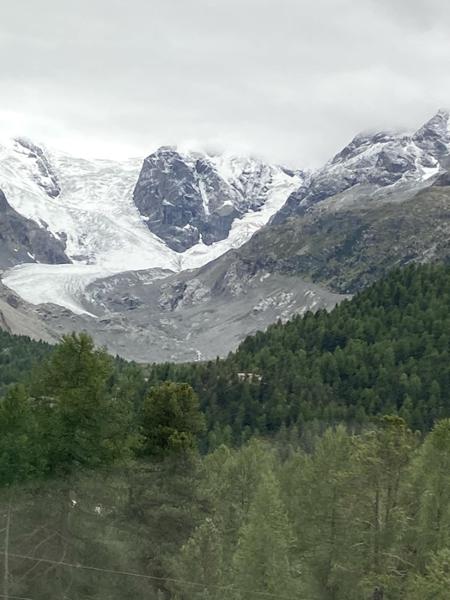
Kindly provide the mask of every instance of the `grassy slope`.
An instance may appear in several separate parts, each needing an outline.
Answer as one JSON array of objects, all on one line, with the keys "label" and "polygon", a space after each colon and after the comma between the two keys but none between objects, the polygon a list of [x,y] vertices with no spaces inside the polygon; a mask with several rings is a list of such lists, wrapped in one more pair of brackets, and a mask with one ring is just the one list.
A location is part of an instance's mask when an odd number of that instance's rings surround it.
[{"label": "grassy slope", "polygon": [[414,262],[427,262],[435,260],[450,261],[450,187],[431,187],[418,193],[413,199],[404,202],[376,204],[363,209],[313,214],[291,220],[280,226],[267,228],[258,233],[238,254],[240,261],[249,268],[254,268],[254,264],[269,270],[300,275],[327,286],[337,293],[354,293],[383,276],[391,269]]}]

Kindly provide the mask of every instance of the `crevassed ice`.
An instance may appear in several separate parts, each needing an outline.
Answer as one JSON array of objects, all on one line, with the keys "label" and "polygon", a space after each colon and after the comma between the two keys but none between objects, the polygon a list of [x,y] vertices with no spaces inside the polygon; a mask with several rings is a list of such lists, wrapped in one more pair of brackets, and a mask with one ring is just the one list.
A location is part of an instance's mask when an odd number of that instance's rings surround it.
[{"label": "crevassed ice", "polygon": [[[281,169],[275,170],[271,188],[266,202],[261,209],[249,213],[234,222],[228,238],[207,246],[201,242],[183,253],[174,252],[159,238],[150,231],[133,203],[132,193],[143,162],[139,159],[122,162],[107,160],[85,160],[59,152],[47,151],[61,188],[61,194],[55,198],[49,197],[36,179],[37,175],[29,156],[14,142],[0,147],[0,186],[10,203],[19,213],[45,226],[57,237],[66,236],[66,252],[74,264],[57,265],[31,264],[21,265],[10,270],[3,276],[4,283],[31,304],[52,303],[65,307],[73,312],[93,315],[82,305],[85,287],[97,279],[126,271],[156,268],[178,271],[202,266],[231,249],[243,245],[283,205],[290,193],[300,185],[300,178],[286,175]],[[221,177],[236,178],[242,166],[242,159],[216,158]]]}]

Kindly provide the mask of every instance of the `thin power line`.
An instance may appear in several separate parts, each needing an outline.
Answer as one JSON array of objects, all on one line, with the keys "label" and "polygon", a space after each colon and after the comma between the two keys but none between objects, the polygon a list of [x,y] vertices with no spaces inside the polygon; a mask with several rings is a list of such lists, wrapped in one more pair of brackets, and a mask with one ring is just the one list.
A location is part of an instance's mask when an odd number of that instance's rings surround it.
[{"label": "thin power line", "polygon": [[[226,586],[210,586],[199,583],[176,578],[154,576],[145,574],[127,571],[108,569],[75,563],[70,563],[62,561],[56,561],[49,559],[36,557],[29,555],[25,555],[9,552],[9,558],[19,558],[27,560],[71,568],[105,573],[139,578],[141,579],[190,585],[205,588],[211,588],[219,590],[228,589],[234,585]],[[275,598],[278,600],[299,600],[298,598],[283,596],[268,592],[248,590],[248,593],[262,597]],[[33,600],[30,598],[22,598],[10,596],[12,600]],[[5,551],[0,551],[0,555],[5,555]],[[0,594],[0,597],[7,597]]]}]

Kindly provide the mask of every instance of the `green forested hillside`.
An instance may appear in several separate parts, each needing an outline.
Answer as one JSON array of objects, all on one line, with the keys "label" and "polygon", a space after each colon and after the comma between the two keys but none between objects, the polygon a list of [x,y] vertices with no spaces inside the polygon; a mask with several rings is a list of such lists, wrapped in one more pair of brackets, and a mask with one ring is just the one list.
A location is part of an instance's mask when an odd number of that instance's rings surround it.
[{"label": "green forested hillside", "polygon": [[231,435],[235,441],[254,432],[266,433],[295,425],[301,428],[304,423],[316,420],[329,424],[344,421],[353,424],[363,424],[372,415],[398,413],[414,428],[428,430],[436,419],[450,415],[450,266],[412,266],[398,270],[328,313],[324,311],[297,317],[285,324],[279,323],[262,332],[248,338],[226,359],[204,364],[182,365],[156,365],[151,372],[152,380],[181,380],[189,382],[199,394],[211,430],[215,428],[218,440]]},{"label": "green forested hillside", "polygon": [[43,342],[34,341],[27,337],[10,335],[10,334],[0,329],[0,397],[4,392],[8,385],[22,381],[28,377],[34,364],[38,364],[51,350],[51,346]]},{"label": "green forested hillside", "polygon": [[[164,381],[188,382],[198,394],[206,419],[210,447],[223,440],[242,441],[253,433],[273,433],[281,427],[301,427],[312,421],[326,425],[344,421],[358,427],[374,415],[398,413],[415,429],[429,430],[435,419],[450,416],[450,402],[447,391],[450,387],[450,267],[441,265],[421,265],[397,270],[328,313],[324,311],[299,316],[284,324],[278,323],[244,341],[236,352],[221,360],[181,365],[172,363],[143,368],[116,360],[109,386],[119,379],[126,382],[127,392],[135,406],[139,406],[151,386]],[[0,385],[4,391],[7,385],[27,377],[33,363],[39,362],[51,351],[49,346],[0,332]]]},{"label": "green forested hillside", "polygon": [[[450,493],[449,344],[450,270],[443,266],[420,266],[392,272],[390,276],[328,313],[308,314],[249,338],[229,358],[204,364],[139,366],[112,359],[85,334],[66,336],[55,349],[3,334],[1,341],[11,359],[3,371],[6,393],[0,401],[0,516],[3,520],[0,553],[3,565],[0,583],[4,597],[116,600],[257,600],[261,598],[308,600],[447,600],[450,581]],[[20,379],[24,384],[6,385]]]},{"label": "green forested hillside", "polygon": [[308,279],[341,293],[354,293],[385,276],[393,269],[415,263],[438,262],[450,263],[450,193],[449,178],[444,178],[441,184],[424,188],[406,201],[397,196],[396,202],[384,202],[379,198],[359,198],[356,204],[334,210],[313,211],[302,216],[291,219],[279,226],[271,226],[261,229],[241,248],[237,251],[235,259],[238,263],[241,271],[262,270],[292,274]]}]

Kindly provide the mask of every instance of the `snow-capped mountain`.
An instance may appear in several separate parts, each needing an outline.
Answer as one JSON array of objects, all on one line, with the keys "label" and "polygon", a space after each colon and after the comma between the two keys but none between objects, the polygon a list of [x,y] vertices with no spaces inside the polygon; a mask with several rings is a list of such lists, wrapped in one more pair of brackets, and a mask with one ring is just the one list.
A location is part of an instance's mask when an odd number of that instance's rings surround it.
[{"label": "snow-capped mountain", "polygon": [[[259,161],[229,156],[212,159],[199,153],[182,155],[173,150],[169,153],[176,156],[177,168],[173,167],[174,160],[163,160],[169,151],[162,148],[143,162],[139,159],[122,162],[107,160],[87,160],[44,148],[21,138],[0,146],[0,186],[10,206],[23,217],[34,222],[60,244],[70,264],[41,264],[33,252],[17,261],[36,264],[21,264],[4,275],[2,280],[26,300],[34,304],[47,303],[59,304],[75,312],[83,312],[77,299],[86,286],[99,278],[126,271],[155,268],[174,272],[199,266],[242,244],[280,208],[288,196],[301,182],[299,176],[286,173],[282,168],[264,165]],[[171,231],[171,236],[163,234],[164,229],[153,228],[145,208],[164,204],[169,198],[176,203],[176,210],[188,217],[183,219],[183,226]],[[205,231],[213,215],[217,214],[219,201],[222,206],[234,206],[221,235],[198,237],[186,246],[186,231]],[[185,189],[185,177],[190,168],[196,178],[192,185],[194,192],[199,190],[203,212],[188,211],[193,199],[175,191]],[[211,198],[211,209],[206,211],[210,190],[220,188],[220,200]],[[199,164],[211,165],[215,162],[218,167],[198,176]],[[260,190],[247,202],[244,190]],[[267,174],[261,182],[261,173]],[[156,196],[152,202],[153,189]],[[167,196],[161,200],[162,192]]]},{"label": "snow-capped mountain", "polygon": [[0,145],[0,269],[5,269],[0,286],[0,316],[11,331],[53,340],[66,331],[86,330],[113,352],[138,360],[187,360],[213,357],[233,349],[244,336],[290,315],[330,307],[396,265],[448,258],[450,116],[442,110],[415,133],[378,133],[357,135],[342,151],[315,172],[292,171],[249,157],[187,152],[164,146],[143,160],[88,160],[50,149],[21,138]]},{"label": "snow-capped mountain", "polygon": [[437,174],[441,170],[450,151],[450,115],[448,111],[441,110],[417,131],[413,134],[385,132],[359,134],[342,150],[321,168],[305,179],[303,183],[288,199],[285,205],[272,220],[274,224],[281,223],[288,217],[303,213],[323,201],[333,197],[339,197],[343,204],[347,200],[358,201],[364,196],[372,196],[396,193],[409,189],[413,190]]},{"label": "snow-capped mountain", "polygon": [[291,180],[282,169],[253,158],[222,155],[210,156],[200,153],[182,153],[171,147],[163,147],[145,159],[134,193],[134,202],[147,224],[149,229],[165,241],[170,248],[181,253],[201,242],[208,246],[227,238],[236,219],[241,219],[245,214],[259,210],[272,198],[274,187],[283,186],[286,180]]}]

